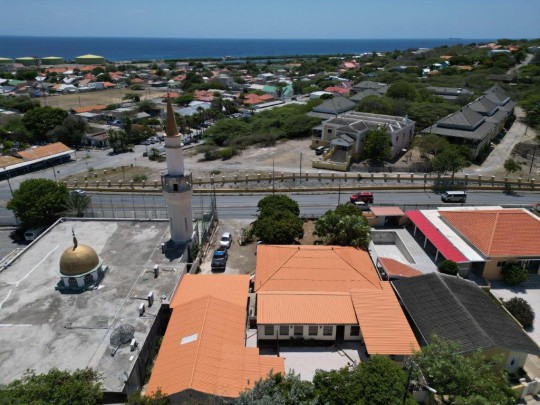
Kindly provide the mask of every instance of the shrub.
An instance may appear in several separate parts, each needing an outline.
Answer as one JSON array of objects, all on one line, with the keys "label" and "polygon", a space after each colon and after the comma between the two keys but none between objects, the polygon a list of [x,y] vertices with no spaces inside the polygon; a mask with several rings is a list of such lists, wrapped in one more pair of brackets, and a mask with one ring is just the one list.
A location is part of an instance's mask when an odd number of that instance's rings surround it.
[{"label": "shrub", "polygon": [[143,174],[138,174],[140,175],[133,176],[133,181],[137,183],[144,181],[146,181],[148,179],[147,175]]},{"label": "shrub", "polygon": [[528,302],[521,298],[515,297],[503,303],[506,308],[520,323],[524,328],[528,328],[532,326],[535,318],[535,314],[532,308]]},{"label": "shrub", "polygon": [[209,161],[216,160],[220,158],[221,158],[221,154],[219,150],[215,150],[215,149],[213,150],[208,150],[204,152],[204,160]]},{"label": "shrub", "polygon": [[236,155],[236,149],[228,147],[222,149],[219,151],[221,159],[223,160],[227,160],[231,158],[235,155]]},{"label": "shrub", "polygon": [[520,284],[523,282],[527,281],[528,277],[528,271],[523,267],[515,263],[508,263],[503,267],[502,271],[502,275],[505,282],[510,285],[515,286]]},{"label": "shrub", "polygon": [[459,270],[458,264],[450,260],[444,260],[439,264],[438,269],[441,273],[454,276],[458,274]]}]

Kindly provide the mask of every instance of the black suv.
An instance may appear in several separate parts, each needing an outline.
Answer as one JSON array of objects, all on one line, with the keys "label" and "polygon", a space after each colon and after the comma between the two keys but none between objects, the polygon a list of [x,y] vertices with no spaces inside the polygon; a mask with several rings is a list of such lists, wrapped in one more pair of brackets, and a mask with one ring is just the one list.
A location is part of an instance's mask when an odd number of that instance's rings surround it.
[{"label": "black suv", "polygon": [[212,259],[211,266],[211,270],[214,271],[225,271],[226,265],[228,258],[228,253],[227,249],[223,247],[219,247],[216,251],[215,249]]}]

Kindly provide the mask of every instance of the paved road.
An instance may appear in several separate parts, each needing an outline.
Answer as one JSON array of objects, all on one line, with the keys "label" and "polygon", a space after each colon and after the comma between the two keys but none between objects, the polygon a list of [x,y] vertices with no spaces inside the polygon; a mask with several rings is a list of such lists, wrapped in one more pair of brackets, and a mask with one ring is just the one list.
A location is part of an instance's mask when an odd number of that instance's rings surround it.
[{"label": "paved road", "polygon": [[[515,110],[516,119],[502,140],[489,155],[482,165],[473,171],[476,174],[493,174],[504,167],[504,163],[509,157],[514,148],[518,143],[533,140],[536,136],[534,129],[528,128],[526,124],[520,120],[527,116],[521,107],[517,106],[516,105]],[[524,168],[522,172],[524,174],[528,173],[528,168]],[[532,177],[535,177],[535,173],[533,170]]]},{"label": "paved road", "polygon": [[[95,194],[91,196],[93,201],[92,210],[93,214],[98,217],[111,217],[120,218],[124,217],[147,218],[167,218],[167,212],[164,198],[160,195],[104,194]],[[375,205],[397,205],[405,209],[419,209],[444,205],[437,194],[430,192],[411,192],[381,191],[375,193]],[[257,203],[265,195],[258,194],[254,195],[216,195],[219,216],[223,218],[235,218],[242,219],[255,218],[257,210]],[[348,201],[349,193],[331,193],[304,194],[288,194],[298,202],[303,216],[317,216],[337,206],[338,202],[343,203]],[[475,192],[471,191],[468,195],[467,205],[491,205],[522,206],[540,203],[540,193],[531,193],[525,192],[514,195],[507,195],[501,192]],[[201,213],[209,211],[211,196],[194,195],[192,204],[194,216],[198,217]]]}]

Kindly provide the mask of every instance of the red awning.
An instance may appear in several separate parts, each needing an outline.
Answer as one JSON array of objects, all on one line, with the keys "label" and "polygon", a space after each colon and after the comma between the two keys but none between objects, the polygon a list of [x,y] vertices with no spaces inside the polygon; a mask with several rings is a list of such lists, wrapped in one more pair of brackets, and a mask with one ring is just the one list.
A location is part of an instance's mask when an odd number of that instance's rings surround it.
[{"label": "red awning", "polygon": [[457,263],[461,263],[468,262],[468,260],[445,236],[419,211],[407,211],[406,215],[425,236],[446,259],[451,260]]}]

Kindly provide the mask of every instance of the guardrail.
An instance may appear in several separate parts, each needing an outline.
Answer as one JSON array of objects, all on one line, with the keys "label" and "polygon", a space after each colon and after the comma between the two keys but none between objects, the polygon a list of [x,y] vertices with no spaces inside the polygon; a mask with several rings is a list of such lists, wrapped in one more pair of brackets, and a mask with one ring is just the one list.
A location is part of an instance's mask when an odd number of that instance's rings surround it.
[{"label": "guardrail", "polygon": [[[465,189],[503,190],[515,188],[525,191],[535,191],[540,189],[534,178],[527,180],[521,179],[497,178],[493,176],[472,175],[456,176],[436,176],[428,174],[390,173],[345,173],[341,174],[320,172],[314,173],[307,172],[302,174],[296,173],[260,173],[253,175],[213,176],[209,178],[193,178],[193,184],[194,192],[210,192],[216,187],[220,187],[219,193],[236,192],[267,192],[276,189],[283,192],[297,191],[344,190],[369,189],[424,189],[436,182],[442,182],[461,183]],[[84,189],[90,191],[127,192],[131,191],[146,192],[162,192],[161,181],[146,182],[122,181],[117,182],[93,180],[64,182],[69,189]],[[328,186],[328,182],[338,184],[334,186]]]}]

